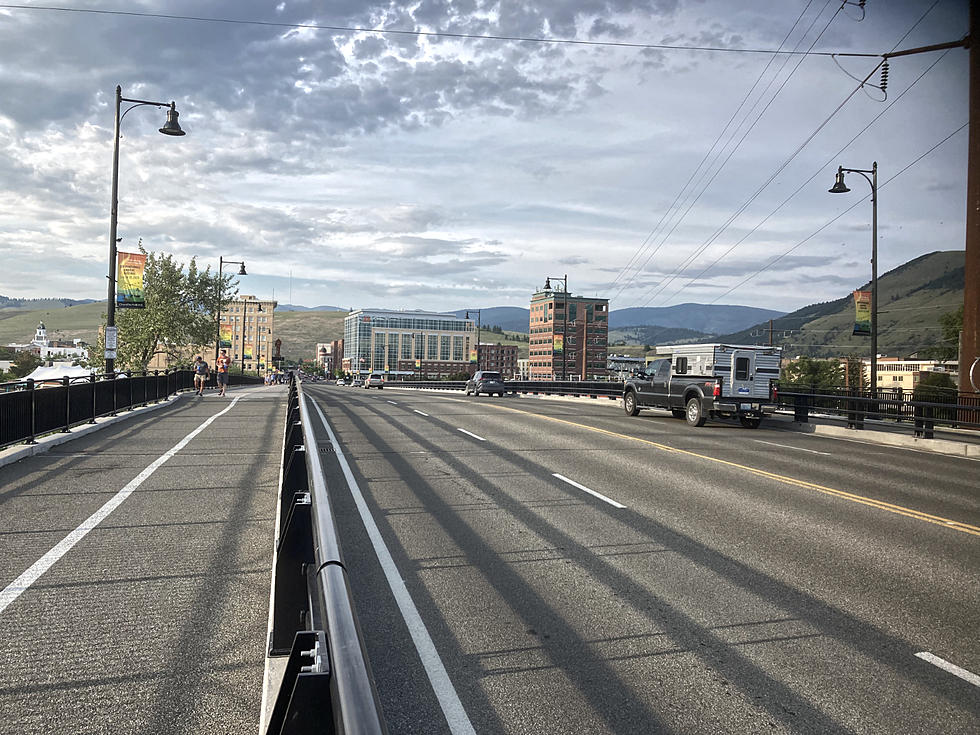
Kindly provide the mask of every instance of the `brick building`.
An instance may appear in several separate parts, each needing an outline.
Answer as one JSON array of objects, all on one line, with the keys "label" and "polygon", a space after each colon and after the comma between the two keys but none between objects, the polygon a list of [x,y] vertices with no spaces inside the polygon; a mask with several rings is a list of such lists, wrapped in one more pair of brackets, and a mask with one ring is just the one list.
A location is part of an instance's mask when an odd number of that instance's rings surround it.
[{"label": "brick building", "polygon": [[533,295],[530,305],[529,344],[530,380],[580,380],[603,379],[607,377],[608,316],[608,299],[575,296],[564,291],[551,288],[549,279],[544,287]]},{"label": "brick building", "polygon": [[488,343],[480,342],[480,369],[500,372],[502,377],[506,379],[512,379],[518,376],[517,362],[518,358],[518,345],[509,345],[494,343]]}]

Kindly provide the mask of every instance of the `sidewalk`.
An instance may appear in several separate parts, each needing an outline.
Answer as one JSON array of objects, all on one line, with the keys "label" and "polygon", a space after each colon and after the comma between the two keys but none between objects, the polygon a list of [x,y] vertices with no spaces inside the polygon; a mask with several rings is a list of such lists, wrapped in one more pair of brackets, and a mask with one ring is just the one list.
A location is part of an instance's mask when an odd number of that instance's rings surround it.
[{"label": "sidewalk", "polygon": [[[0,455],[0,499],[0,622],[6,642],[5,661],[0,670],[0,709],[11,732],[52,733],[235,733],[256,731],[261,703],[276,496],[287,390],[286,386],[229,389],[229,396],[184,394],[165,403],[131,412],[44,443],[43,453],[8,460],[17,447]],[[46,558],[54,562],[30,580]]]}]

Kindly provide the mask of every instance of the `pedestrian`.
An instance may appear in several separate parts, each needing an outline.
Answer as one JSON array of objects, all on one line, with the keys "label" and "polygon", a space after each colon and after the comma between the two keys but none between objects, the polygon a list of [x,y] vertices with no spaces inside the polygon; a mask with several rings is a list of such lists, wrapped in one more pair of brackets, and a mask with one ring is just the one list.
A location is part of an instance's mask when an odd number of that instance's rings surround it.
[{"label": "pedestrian", "polygon": [[210,372],[209,366],[199,354],[195,359],[193,364],[194,378],[194,384],[197,394],[203,397],[203,392],[205,384]]},{"label": "pedestrian", "polygon": [[224,396],[229,379],[229,369],[231,361],[227,354],[227,350],[222,349],[220,355],[216,361],[217,383],[219,390],[218,396]]}]

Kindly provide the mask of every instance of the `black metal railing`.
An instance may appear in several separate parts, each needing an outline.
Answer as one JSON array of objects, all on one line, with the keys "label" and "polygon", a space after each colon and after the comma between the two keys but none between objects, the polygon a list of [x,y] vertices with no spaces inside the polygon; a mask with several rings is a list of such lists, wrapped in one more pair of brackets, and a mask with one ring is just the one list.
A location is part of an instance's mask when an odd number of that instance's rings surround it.
[{"label": "black metal railing", "polygon": [[281,685],[275,695],[266,733],[296,735],[328,732],[379,735],[387,732],[363,641],[354,610],[347,572],[340,551],[337,529],[319,453],[330,449],[317,443],[304,395],[297,381],[291,377],[284,435],[272,607],[272,627],[269,640],[269,656],[288,656]]},{"label": "black metal railing", "polygon": [[[40,436],[56,432],[68,432],[74,427],[95,422],[95,418],[114,415],[119,412],[158,402],[181,391],[193,389],[193,373],[189,370],[170,371],[116,372],[113,379],[103,374],[36,381],[29,379],[0,383],[0,449],[21,442],[33,445]],[[230,385],[255,384],[263,382],[260,377],[231,375]],[[215,377],[209,380],[210,387],[215,387]]]},{"label": "black metal railing", "polygon": [[851,428],[864,428],[866,420],[906,425],[919,436],[932,439],[935,426],[970,429],[980,429],[980,394],[929,388],[916,392],[899,389],[859,390],[843,388],[817,388],[809,386],[782,385],[779,392],[779,407],[791,410],[796,421],[806,423],[814,413],[844,418]]},{"label": "black metal railing", "polygon": [[[508,380],[504,382],[506,392],[513,393],[572,396],[597,398],[602,397],[613,399],[623,398],[624,383],[619,381],[516,381]],[[385,383],[394,387],[465,391],[466,381],[393,381]]]}]

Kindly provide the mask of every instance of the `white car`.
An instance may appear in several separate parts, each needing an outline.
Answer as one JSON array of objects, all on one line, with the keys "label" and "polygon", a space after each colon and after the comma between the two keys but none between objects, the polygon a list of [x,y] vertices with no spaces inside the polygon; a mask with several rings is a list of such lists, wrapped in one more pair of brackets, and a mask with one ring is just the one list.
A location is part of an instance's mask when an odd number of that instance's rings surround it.
[{"label": "white car", "polygon": [[374,388],[383,389],[384,380],[382,375],[377,373],[373,373],[365,380],[364,387],[367,389]]}]

